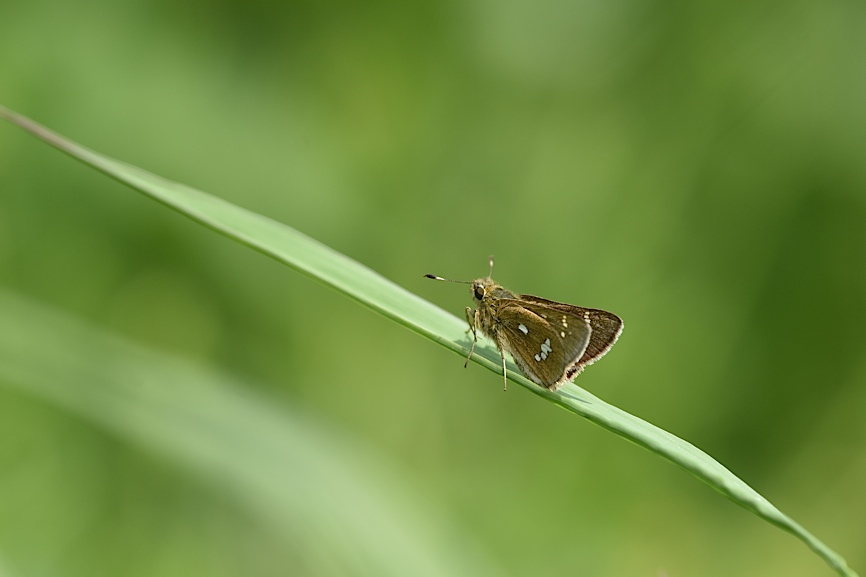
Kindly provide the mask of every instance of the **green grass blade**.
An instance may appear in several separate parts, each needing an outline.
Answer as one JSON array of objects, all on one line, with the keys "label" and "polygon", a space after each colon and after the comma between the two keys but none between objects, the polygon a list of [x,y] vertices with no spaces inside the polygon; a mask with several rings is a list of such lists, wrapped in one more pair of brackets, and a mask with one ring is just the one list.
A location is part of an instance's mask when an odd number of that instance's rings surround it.
[{"label": "green grass blade", "polygon": [[325,567],[345,575],[452,577],[501,574],[474,550],[454,527],[444,527],[390,470],[365,448],[327,430],[318,423],[259,396],[231,378],[132,344],[79,320],[0,289],[0,385],[11,386],[79,416],[126,441],[166,459],[224,493],[285,539],[286,546],[313,567]]},{"label": "green grass blade", "polygon": [[[364,305],[462,355],[469,353],[465,322],[416,296],[358,263],[287,226],[192,188],[166,180],[138,168],[103,156],[65,139],[30,120],[0,108],[0,115],[70,155],[228,237],[243,243],[354,299]],[[714,459],[689,443],[657,427],[604,402],[576,385],[568,385],[556,392],[541,389],[522,377],[515,366],[511,366],[508,378],[539,395],[661,456],[685,469],[733,501],[769,522],[798,537],[841,575],[855,576],[843,558],[773,505]],[[488,345],[477,348],[472,360],[495,372],[501,371],[499,352]]]}]

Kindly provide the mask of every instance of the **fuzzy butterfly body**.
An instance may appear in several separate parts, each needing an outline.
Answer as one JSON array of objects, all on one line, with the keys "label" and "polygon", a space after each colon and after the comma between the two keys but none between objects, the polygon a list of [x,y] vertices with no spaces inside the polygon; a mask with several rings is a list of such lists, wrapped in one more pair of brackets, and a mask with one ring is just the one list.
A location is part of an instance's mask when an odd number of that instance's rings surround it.
[{"label": "fuzzy butterfly body", "polygon": [[[523,374],[538,385],[554,391],[573,379],[588,365],[593,363],[609,351],[622,331],[623,322],[617,315],[600,309],[590,309],[523,294],[519,295],[504,288],[489,276],[471,281],[472,296],[477,308],[466,307],[466,317],[474,337],[469,357],[473,354],[478,331],[494,341],[502,356],[504,378],[507,384],[505,353],[510,353]],[[448,280],[432,275],[425,275],[436,280]],[[492,276],[492,257],[490,263]]]}]

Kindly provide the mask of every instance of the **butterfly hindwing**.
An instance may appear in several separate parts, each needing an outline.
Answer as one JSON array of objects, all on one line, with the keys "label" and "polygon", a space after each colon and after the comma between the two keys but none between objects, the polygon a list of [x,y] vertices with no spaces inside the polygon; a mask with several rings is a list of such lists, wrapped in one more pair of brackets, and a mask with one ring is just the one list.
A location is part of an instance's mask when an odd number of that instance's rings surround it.
[{"label": "butterfly hindwing", "polygon": [[566,376],[570,368],[582,358],[591,342],[592,329],[584,317],[537,302],[526,302],[510,299],[501,299],[498,308],[499,324],[497,334],[502,346],[511,353],[523,373],[531,380],[547,388],[557,388],[567,380]]}]

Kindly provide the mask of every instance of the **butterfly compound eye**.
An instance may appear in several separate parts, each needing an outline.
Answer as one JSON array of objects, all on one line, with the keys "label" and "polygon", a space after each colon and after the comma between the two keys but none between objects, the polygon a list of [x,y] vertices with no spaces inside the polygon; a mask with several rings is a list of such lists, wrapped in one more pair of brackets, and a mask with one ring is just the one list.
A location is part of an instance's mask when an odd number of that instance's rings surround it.
[{"label": "butterfly compound eye", "polygon": [[476,299],[480,301],[481,300],[482,300],[485,295],[485,292],[482,286],[475,286],[474,289],[474,294]]}]

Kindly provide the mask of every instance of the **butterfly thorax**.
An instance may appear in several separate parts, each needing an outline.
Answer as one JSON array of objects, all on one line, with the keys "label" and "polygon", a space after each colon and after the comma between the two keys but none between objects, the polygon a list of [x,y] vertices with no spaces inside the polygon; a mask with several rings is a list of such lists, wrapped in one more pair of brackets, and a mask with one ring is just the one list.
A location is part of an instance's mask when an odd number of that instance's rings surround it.
[{"label": "butterfly thorax", "polygon": [[513,299],[517,298],[516,294],[504,288],[489,278],[476,279],[472,284],[472,296],[477,306],[479,329],[487,336],[495,340],[499,316],[498,311],[499,306],[503,299]]}]

